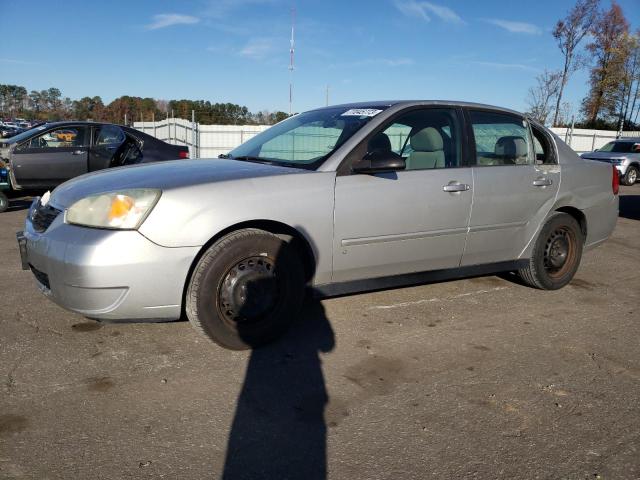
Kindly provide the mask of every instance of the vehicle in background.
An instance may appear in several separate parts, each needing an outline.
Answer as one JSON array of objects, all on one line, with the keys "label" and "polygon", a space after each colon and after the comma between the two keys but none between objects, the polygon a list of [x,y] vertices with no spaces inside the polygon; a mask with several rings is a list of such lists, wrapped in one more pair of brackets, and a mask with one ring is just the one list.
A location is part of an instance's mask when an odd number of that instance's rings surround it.
[{"label": "vehicle in background", "polygon": [[176,320],[185,312],[195,328],[224,347],[238,349],[254,347],[277,338],[298,315],[307,285],[323,296],[505,271],[518,272],[524,283],[543,290],[559,289],[570,282],[578,268],[583,250],[602,244],[611,234],[618,218],[618,172],[610,165],[582,160],[574,151],[543,126],[514,111],[485,105],[439,101],[399,101],[350,104],[323,108],[295,115],[260,133],[220,159],[160,163],[115,169],[72,180],[32,203],[23,232],[18,235],[23,268],[31,270],[41,291],[63,307],[98,320]]},{"label": "vehicle in background", "polygon": [[0,142],[0,157],[8,164],[11,183],[14,190],[29,188],[51,188],[82,174],[108,168],[141,163],[189,158],[188,147],[169,144],[132,128],[113,124],[86,122],[58,122],[39,126]]},{"label": "vehicle in background", "polygon": [[611,164],[615,166],[620,175],[621,183],[628,186],[635,184],[638,179],[640,172],[640,138],[620,138],[606,144],[601,148],[594,151],[581,154],[582,159],[594,160]]},{"label": "vehicle in background", "polygon": [[10,126],[2,125],[4,126],[0,126],[0,137],[3,138],[10,138],[19,134],[25,131],[25,129],[13,126],[14,127]]}]

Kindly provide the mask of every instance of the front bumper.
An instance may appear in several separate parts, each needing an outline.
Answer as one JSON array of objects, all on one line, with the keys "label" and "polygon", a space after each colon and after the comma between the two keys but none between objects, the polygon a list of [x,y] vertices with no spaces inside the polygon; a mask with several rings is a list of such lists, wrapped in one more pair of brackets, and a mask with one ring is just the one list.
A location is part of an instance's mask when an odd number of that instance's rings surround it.
[{"label": "front bumper", "polygon": [[40,290],[58,305],[91,318],[115,320],[174,320],[180,318],[183,292],[188,273],[200,247],[167,248],[157,245],[136,231],[121,231],[87,228],[66,224],[63,219],[64,215],[59,215],[44,233],[39,233],[34,228],[29,215],[25,225],[25,231],[17,236],[24,249],[23,264],[33,272]]}]

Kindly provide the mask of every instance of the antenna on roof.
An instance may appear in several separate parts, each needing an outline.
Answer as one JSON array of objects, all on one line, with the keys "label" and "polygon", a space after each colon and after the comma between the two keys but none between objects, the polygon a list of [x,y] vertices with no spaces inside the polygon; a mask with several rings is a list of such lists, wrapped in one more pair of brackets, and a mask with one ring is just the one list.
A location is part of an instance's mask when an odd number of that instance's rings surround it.
[{"label": "antenna on roof", "polygon": [[290,63],[288,68],[289,70],[289,115],[292,115],[293,85],[294,58],[295,46],[294,34],[295,30],[295,16],[296,12],[295,7],[291,7],[291,28],[290,51]]}]

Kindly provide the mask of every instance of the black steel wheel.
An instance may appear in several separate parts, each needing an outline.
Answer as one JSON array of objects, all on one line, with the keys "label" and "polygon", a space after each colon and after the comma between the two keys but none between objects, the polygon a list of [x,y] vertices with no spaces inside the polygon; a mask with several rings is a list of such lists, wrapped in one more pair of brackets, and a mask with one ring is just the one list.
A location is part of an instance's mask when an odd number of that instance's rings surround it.
[{"label": "black steel wheel", "polygon": [[561,288],[570,282],[579,267],[584,243],[584,238],[578,222],[571,215],[564,213],[555,213],[550,217],[542,228],[535,243],[529,265],[518,272],[523,281],[533,287],[543,289],[552,290]]},{"label": "black steel wheel", "polygon": [[185,303],[186,314],[194,328],[225,348],[240,350],[259,346],[275,339],[285,331],[301,308],[304,295],[304,274],[301,260],[290,244],[272,233],[256,229],[242,229],[224,236],[205,251],[196,264],[188,285]]},{"label": "black steel wheel", "polygon": [[5,211],[9,208],[9,200],[7,196],[2,192],[0,192],[0,213],[4,212]]}]

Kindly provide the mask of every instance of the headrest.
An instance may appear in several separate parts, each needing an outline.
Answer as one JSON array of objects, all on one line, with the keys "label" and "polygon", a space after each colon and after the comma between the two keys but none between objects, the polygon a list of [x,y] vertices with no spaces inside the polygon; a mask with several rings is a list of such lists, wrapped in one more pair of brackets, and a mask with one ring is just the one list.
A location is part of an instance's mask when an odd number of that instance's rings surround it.
[{"label": "headrest", "polygon": [[413,134],[410,139],[410,145],[414,151],[429,152],[443,150],[443,139],[439,132],[434,127],[427,127]]},{"label": "headrest", "polygon": [[391,151],[391,142],[388,136],[383,132],[379,132],[369,141],[368,148],[369,152],[376,150]]},{"label": "headrest", "polygon": [[498,139],[495,146],[495,153],[496,155],[504,158],[515,159],[520,157],[527,156],[528,151],[525,139],[519,136],[505,136]]}]

